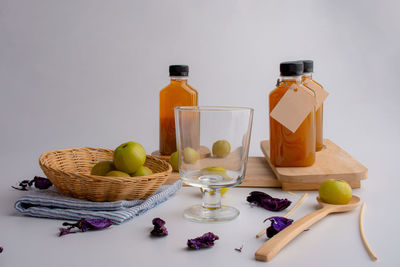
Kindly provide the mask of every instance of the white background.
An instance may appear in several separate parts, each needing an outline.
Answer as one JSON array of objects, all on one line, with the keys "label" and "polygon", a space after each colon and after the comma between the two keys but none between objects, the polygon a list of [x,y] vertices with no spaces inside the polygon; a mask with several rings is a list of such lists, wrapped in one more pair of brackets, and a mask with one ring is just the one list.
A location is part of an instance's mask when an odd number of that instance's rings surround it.
[{"label": "white background", "polygon": [[[127,266],[139,261],[141,266],[152,263],[173,262],[177,265],[207,264],[218,266],[225,263],[235,266],[259,264],[252,259],[253,251],[260,245],[249,236],[256,233],[264,216],[257,216],[243,202],[250,189],[234,189],[227,201],[244,207],[238,220],[229,224],[230,230],[218,225],[225,239],[233,242],[202,254],[188,253],[182,249],[162,252],[164,247],[180,246],[171,234],[160,247],[143,239],[143,246],[132,241],[136,232],[141,233],[158,211],[171,221],[182,239],[195,237],[178,229],[191,225],[193,236],[207,230],[207,225],[188,224],[179,216],[194,189],[184,189],[163,206],[138,219],[109,231],[71,237],[66,241],[57,240],[54,233],[62,222],[17,216],[12,206],[19,194],[9,188],[14,182],[42,173],[37,163],[40,153],[54,149],[85,146],[113,148],[125,141],[132,140],[142,143],[148,153],[158,148],[158,93],[168,82],[168,64],[188,64],[190,68],[189,84],[198,90],[200,105],[232,105],[254,107],[255,113],[250,155],[260,155],[259,142],[268,138],[267,95],[274,88],[281,60],[314,59],[315,79],[324,85],[330,95],[325,104],[324,134],[369,168],[369,177],[356,192],[367,202],[365,221],[369,241],[380,257],[378,264],[392,266],[399,262],[396,255],[399,234],[398,197],[399,177],[397,172],[400,128],[399,117],[400,32],[399,1],[274,1],[270,0],[214,1],[206,0],[166,1],[158,0],[136,1],[34,1],[0,0],[0,169],[0,245],[6,249],[0,256],[0,266],[49,265],[57,264],[62,266],[72,259],[76,266]],[[298,240],[271,263],[295,266],[308,263],[316,266],[346,264],[365,266],[370,262],[362,247],[357,231],[357,212],[316,225],[315,235],[309,232],[309,239]],[[232,257],[230,247],[237,247],[246,238],[252,242],[248,250]],[[313,198],[308,198],[309,210],[295,212],[298,219],[312,208]],[[265,192],[280,194],[287,197],[286,193],[264,188]],[[33,254],[46,254],[47,250],[52,251],[41,259]],[[105,244],[112,244],[112,250],[106,249]],[[117,251],[132,254],[123,256]],[[229,252],[221,250],[226,245]]]}]

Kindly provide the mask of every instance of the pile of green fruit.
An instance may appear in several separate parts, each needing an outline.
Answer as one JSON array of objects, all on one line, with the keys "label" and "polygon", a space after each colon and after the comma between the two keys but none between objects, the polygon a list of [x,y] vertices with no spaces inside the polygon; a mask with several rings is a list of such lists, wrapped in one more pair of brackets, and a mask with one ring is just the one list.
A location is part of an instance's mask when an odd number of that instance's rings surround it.
[{"label": "pile of green fruit", "polygon": [[143,147],[138,143],[130,141],[122,144],[115,149],[113,155],[113,161],[101,161],[94,165],[91,171],[91,175],[103,176],[122,177],[130,177],[143,176],[153,174],[152,170],[145,166],[144,165],[146,158],[146,153]]}]

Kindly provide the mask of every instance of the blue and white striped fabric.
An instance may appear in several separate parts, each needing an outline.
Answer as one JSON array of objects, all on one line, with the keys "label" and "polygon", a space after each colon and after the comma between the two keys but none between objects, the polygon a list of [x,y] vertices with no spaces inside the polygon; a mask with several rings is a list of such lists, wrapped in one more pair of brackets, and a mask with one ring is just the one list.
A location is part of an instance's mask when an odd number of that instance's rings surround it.
[{"label": "blue and white striped fabric", "polygon": [[16,201],[15,205],[15,209],[23,214],[38,217],[43,217],[56,219],[75,220],[79,220],[83,218],[90,219],[101,219],[105,218],[109,219],[115,223],[120,224],[144,213],[154,207],[167,200],[172,195],[181,188],[182,182],[179,180],[171,185],[163,185],[153,194],[144,200],[140,200],[108,202],[94,202],[76,199],[62,195],[55,190],[36,190]]}]

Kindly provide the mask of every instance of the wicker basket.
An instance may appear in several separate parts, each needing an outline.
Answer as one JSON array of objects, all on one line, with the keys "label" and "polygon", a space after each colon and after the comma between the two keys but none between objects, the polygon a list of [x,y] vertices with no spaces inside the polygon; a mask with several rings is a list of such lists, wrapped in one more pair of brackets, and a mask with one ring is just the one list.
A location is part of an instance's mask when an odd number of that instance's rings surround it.
[{"label": "wicker basket", "polygon": [[145,166],[149,168],[153,171],[152,175],[136,177],[107,177],[90,175],[91,168],[98,162],[104,160],[112,160],[113,150],[108,149],[84,147],[52,151],[42,154],[39,160],[40,167],[56,188],[64,194],[73,197],[93,201],[114,201],[123,200],[144,199],[156,191],[160,186],[164,184],[172,170],[171,166],[166,162],[160,159],[150,156],[146,156]]}]

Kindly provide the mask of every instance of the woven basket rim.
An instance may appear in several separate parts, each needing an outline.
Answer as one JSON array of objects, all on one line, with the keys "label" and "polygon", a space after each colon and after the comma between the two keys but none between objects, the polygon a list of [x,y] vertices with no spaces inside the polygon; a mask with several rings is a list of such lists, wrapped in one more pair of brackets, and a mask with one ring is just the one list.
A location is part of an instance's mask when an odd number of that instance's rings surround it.
[{"label": "woven basket rim", "polygon": [[78,175],[83,176],[88,179],[90,179],[95,182],[100,182],[104,181],[108,182],[129,183],[133,183],[142,182],[151,179],[155,178],[159,178],[160,174],[168,174],[172,172],[172,166],[166,161],[156,157],[150,155],[146,155],[146,159],[149,159],[157,161],[164,165],[167,164],[168,168],[167,170],[161,172],[157,172],[150,175],[133,177],[122,177],[104,176],[100,176],[83,173],[72,172],[64,171],[58,168],[51,167],[44,163],[44,157],[53,154],[57,152],[66,151],[81,150],[87,149],[85,150],[101,150],[111,152],[115,150],[105,148],[83,147],[75,147],[73,148],[61,149],[53,150],[42,153],[39,159],[39,163],[41,167],[43,166],[48,169],[52,169],[58,172],[64,173],[68,175]]}]

